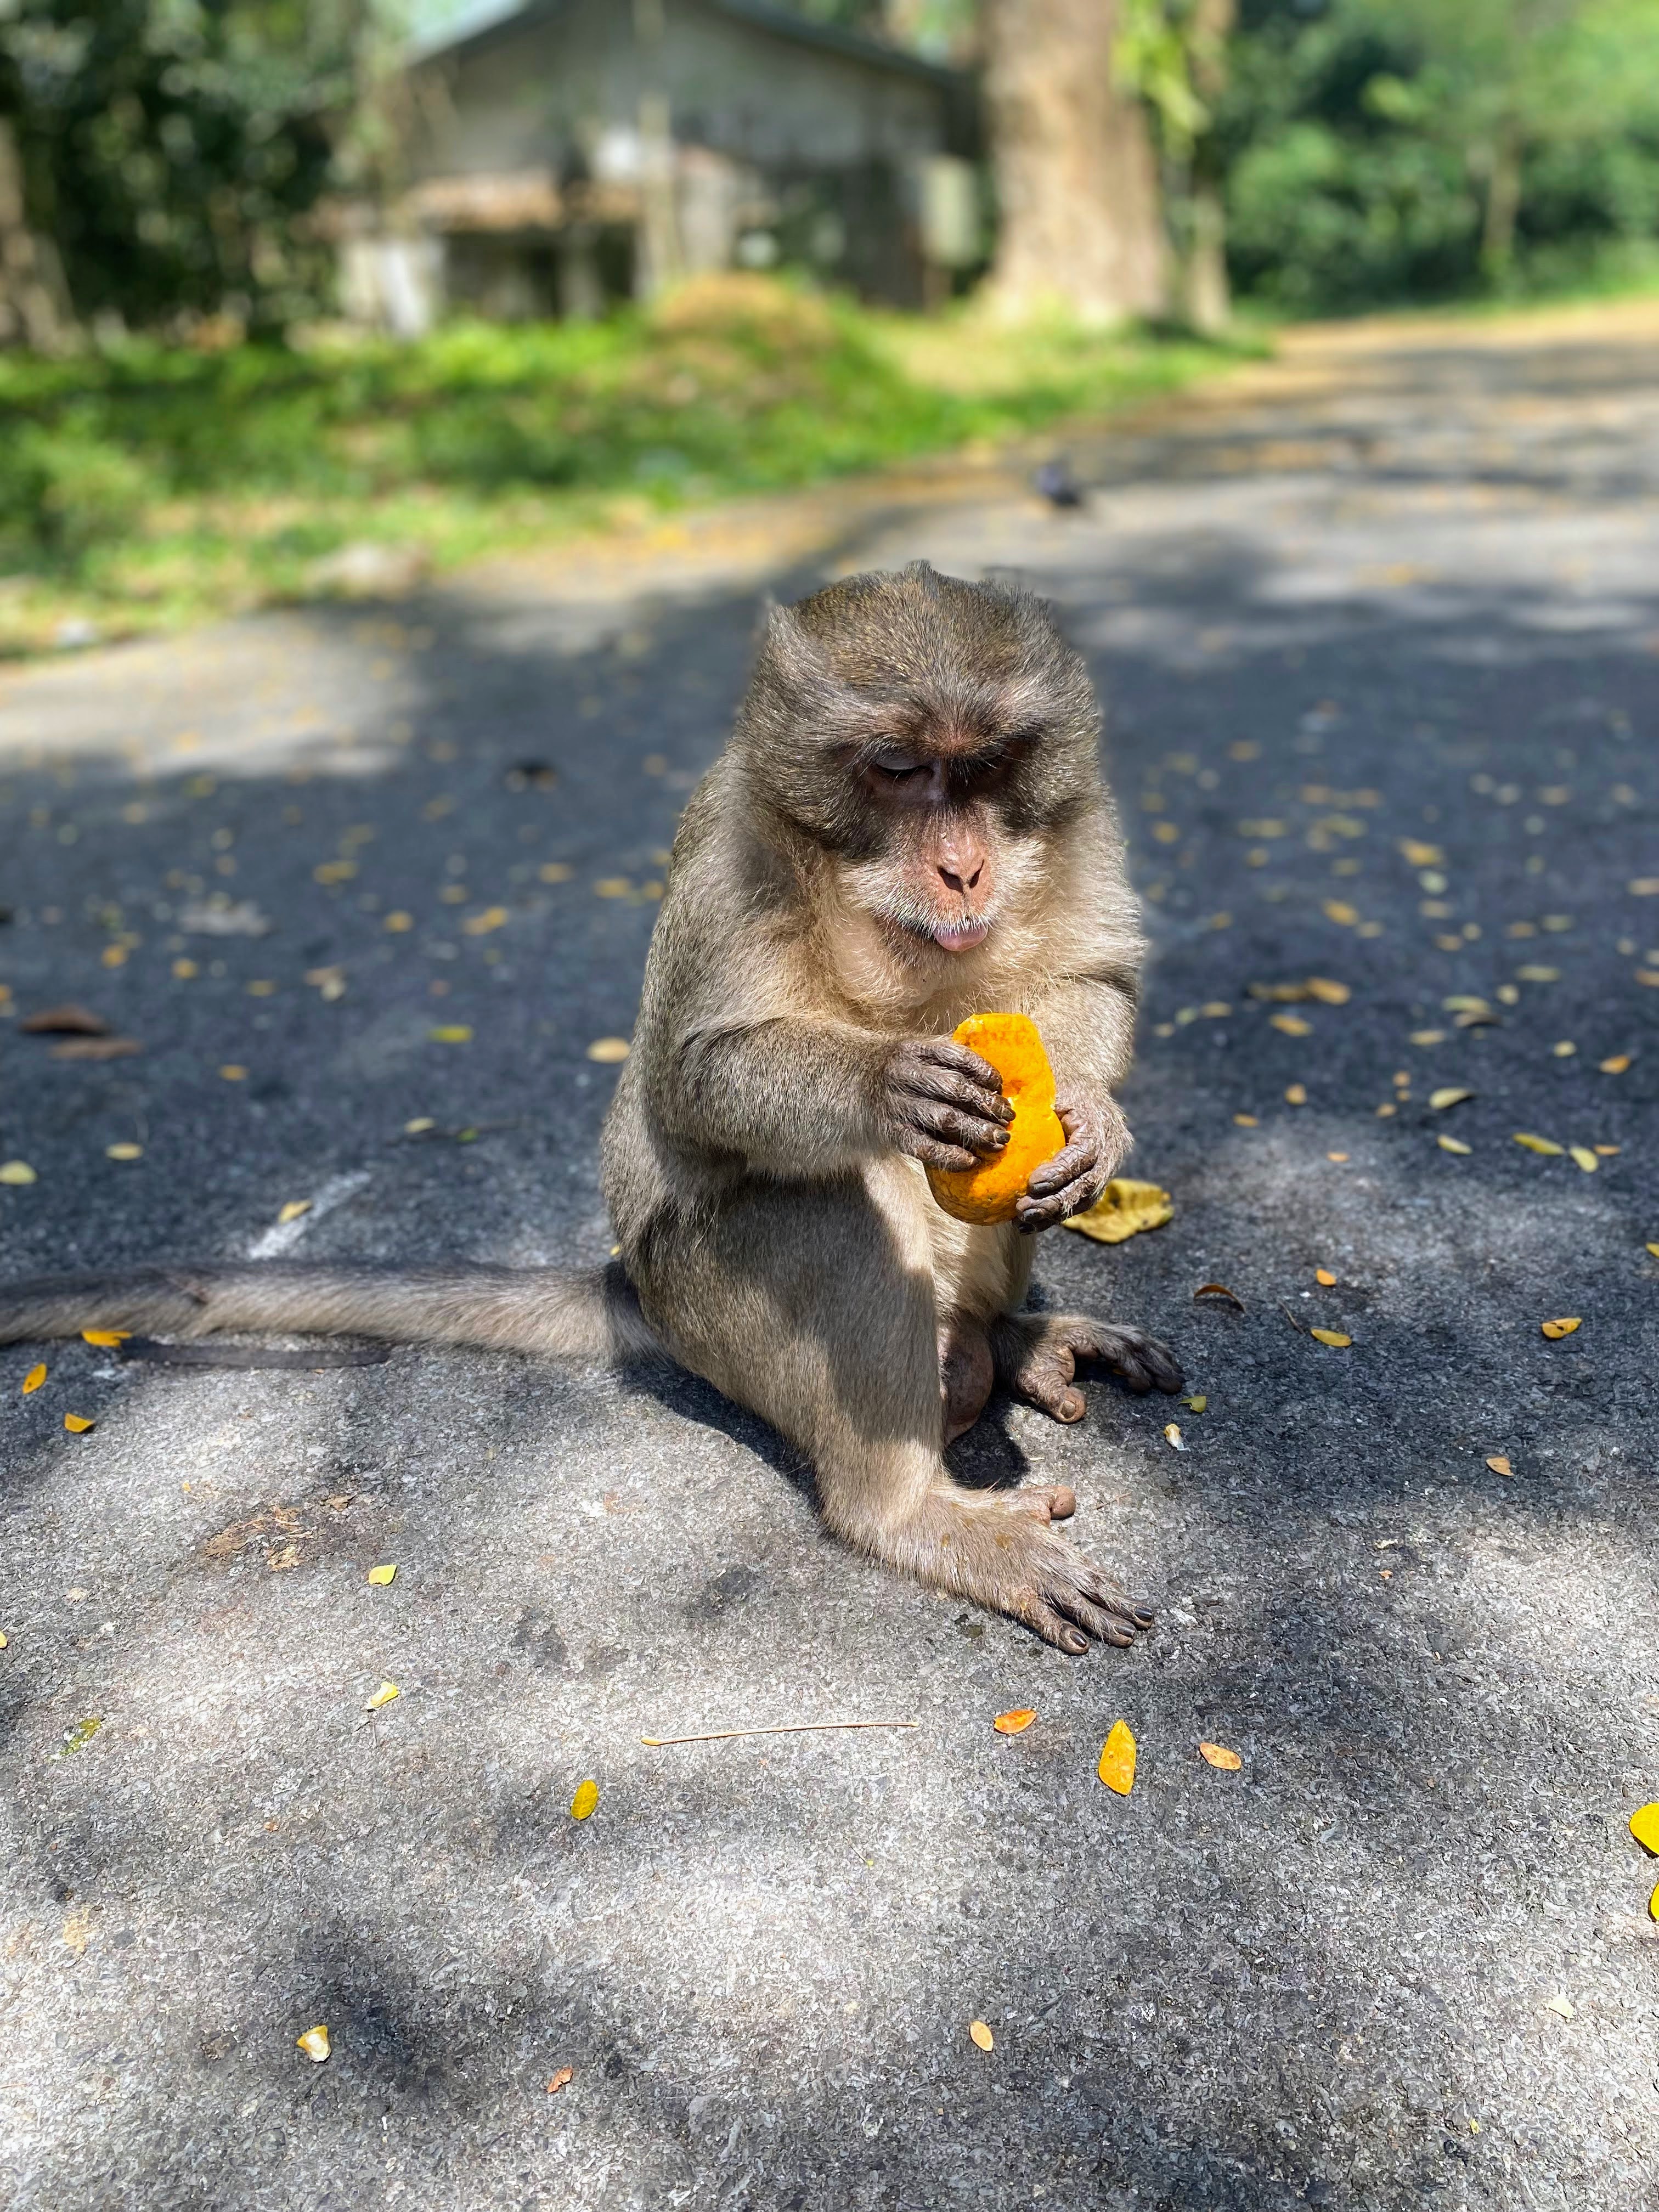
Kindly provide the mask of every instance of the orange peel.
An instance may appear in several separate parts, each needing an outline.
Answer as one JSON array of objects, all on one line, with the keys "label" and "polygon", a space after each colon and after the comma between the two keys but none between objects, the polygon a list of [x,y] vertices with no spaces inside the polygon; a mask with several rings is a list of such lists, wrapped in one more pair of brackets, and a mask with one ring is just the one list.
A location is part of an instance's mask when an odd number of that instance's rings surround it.
[{"label": "orange peel", "polygon": [[1067,1139],[1054,1107],[1055,1081],[1039,1032],[1028,1017],[1016,1013],[982,1013],[969,1017],[953,1031],[953,1041],[977,1053],[998,1072],[1003,1092],[1015,1109],[1007,1144],[999,1153],[963,1170],[926,1170],[933,1196],[944,1210],[963,1222],[986,1224],[1012,1222],[1034,1170],[1064,1148]]}]

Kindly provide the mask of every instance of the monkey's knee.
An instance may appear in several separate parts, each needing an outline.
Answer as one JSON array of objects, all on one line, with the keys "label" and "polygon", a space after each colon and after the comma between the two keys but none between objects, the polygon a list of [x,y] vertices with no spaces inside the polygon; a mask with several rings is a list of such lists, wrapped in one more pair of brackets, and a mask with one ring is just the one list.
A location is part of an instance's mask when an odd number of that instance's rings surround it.
[{"label": "monkey's knee", "polygon": [[987,1404],[996,1376],[989,1335],[981,1323],[955,1316],[940,1329],[939,1371],[944,1442],[947,1446],[975,1425]]}]

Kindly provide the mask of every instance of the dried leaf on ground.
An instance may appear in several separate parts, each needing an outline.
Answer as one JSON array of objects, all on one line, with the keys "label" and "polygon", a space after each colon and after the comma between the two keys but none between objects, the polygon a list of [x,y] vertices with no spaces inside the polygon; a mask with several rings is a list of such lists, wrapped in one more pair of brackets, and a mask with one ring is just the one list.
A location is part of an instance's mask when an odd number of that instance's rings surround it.
[{"label": "dried leaf on ground", "polygon": [[106,1147],[106,1157],[114,1161],[124,1162],[134,1161],[143,1157],[143,1148],[139,1144],[131,1141],[118,1141]]},{"label": "dried leaf on ground", "polygon": [[98,1037],[108,1035],[112,1025],[102,1018],[77,1004],[69,1003],[48,1008],[24,1018],[17,1025],[21,1032],[33,1034],[75,1035]]},{"label": "dried leaf on ground", "polygon": [[1333,1006],[1346,1005],[1352,997],[1352,988],[1334,979],[1320,976],[1311,976],[1306,980],[1305,990],[1308,996],[1323,1004]]},{"label": "dried leaf on ground", "polygon": [[313,1201],[309,1199],[288,1200],[280,1208],[277,1218],[278,1225],[285,1225],[301,1218],[311,1209]]},{"label": "dried leaf on ground", "polygon": [[367,1579],[369,1584],[378,1587],[389,1586],[395,1578],[398,1570],[395,1563],[382,1563],[373,1567],[368,1571]]},{"label": "dried leaf on ground", "polygon": [[1127,1796],[1132,1790],[1134,1778],[1137,1751],[1136,1740],[1127,1723],[1121,1719],[1114,1723],[1103,1747],[1097,1765],[1098,1780],[1116,1794]]},{"label": "dried leaf on ground", "polygon": [[1620,1054],[1610,1056],[1598,1063],[1600,1072],[1610,1074],[1621,1074],[1628,1070],[1632,1063],[1632,1054]]},{"label": "dried leaf on ground", "polygon": [[1292,1014],[1279,1012],[1270,1016],[1270,1025],[1283,1034],[1297,1037],[1307,1036],[1312,1033],[1312,1025],[1304,1018]]},{"label": "dried leaf on ground", "polygon": [[1470,1156],[1474,1148],[1468,1143],[1442,1133],[1437,1139],[1437,1147],[1449,1153],[1458,1156]]},{"label": "dried leaf on ground", "polygon": [[1569,2021],[1575,2017],[1575,2008],[1564,1994],[1557,1993],[1545,2001],[1543,2008]]},{"label": "dried leaf on ground", "polygon": [[472,1036],[471,1027],[465,1024],[443,1024],[433,1027],[428,1031],[428,1040],[448,1044],[459,1044],[471,1042]]},{"label": "dried leaf on ground", "polygon": [[1234,1771],[1242,1769],[1242,1759],[1239,1754],[1229,1748],[1216,1743],[1200,1741],[1198,1747],[1200,1754],[1210,1765],[1221,1771]]},{"label": "dried leaf on ground", "polygon": [[1287,1087],[1285,1093],[1285,1102],[1293,1106],[1302,1106],[1307,1103],[1306,1086],[1300,1083],[1294,1083]]},{"label": "dried leaf on ground", "polygon": [[631,1048],[629,1040],[619,1036],[605,1036],[596,1040],[586,1048],[586,1057],[591,1060],[603,1064],[619,1063],[629,1057]]},{"label": "dried leaf on ground", "polygon": [[1514,1133],[1513,1142],[1542,1157],[1559,1157],[1564,1154],[1565,1147],[1553,1140],[1528,1133]]},{"label": "dried leaf on ground", "polygon": [[1164,1433],[1166,1441],[1176,1451],[1185,1451],[1187,1448],[1179,1425],[1172,1422],[1164,1425]]},{"label": "dried leaf on ground", "polygon": [[1337,1282],[1337,1278],[1334,1273],[1323,1267],[1316,1269],[1316,1280],[1320,1286],[1327,1288],[1334,1287]]},{"label": "dried leaf on ground", "polygon": [[21,1386],[21,1395],[30,1395],[40,1389],[46,1379],[48,1371],[46,1363],[38,1363],[27,1371]]},{"label": "dried leaf on ground", "polygon": [[1656,1259],[1659,1259],[1659,1243],[1650,1242],[1645,1244],[1645,1249],[1649,1254]]},{"label": "dried leaf on ground", "polygon": [[321,2063],[331,2056],[330,2032],[325,2025],[319,2024],[301,2034],[296,2039],[296,2045],[314,2063]]},{"label": "dried leaf on ground", "polygon": [[397,1698],[400,1694],[399,1686],[388,1679],[383,1679],[366,1702],[365,1711],[377,1711]]},{"label": "dried leaf on ground", "polygon": [[1259,1126],[1258,1117],[1243,1112],[1233,1115],[1234,1125],[1243,1127],[1254,1128]]},{"label": "dried leaf on ground", "polygon": [[1559,980],[1561,971],[1553,966],[1537,964],[1528,964],[1519,967],[1516,972],[1519,981],[1537,983],[1550,983]]},{"label": "dried leaf on ground", "polygon": [[1360,921],[1358,910],[1347,902],[1333,899],[1322,902],[1322,910],[1327,918],[1340,926],[1351,927]]},{"label": "dried leaf on ground", "polygon": [[72,1413],[66,1413],[64,1416],[63,1425],[65,1430],[73,1434],[84,1434],[95,1428],[95,1420],[92,1418]]},{"label": "dried leaf on ground", "polygon": [[59,1744],[51,1755],[55,1759],[62,1759],[76,1754],[89,1744],[104,1725],[103,1716],[93,1715],[85,1717],[65,1730]]},{"label": "dried leaf on ground", "polygon": [[1319,1328],[1310,1328],[1309,1334],[1317,1341],[1332,1348],[1349,1348],[1353,1341],[1350,1336],[1341,1332]]},{"label": "dried leaf on ground", "polygon": [[1414,868],[1433,868],[1443,864],[1444,855],[1443,848],[1437,845],[1415,839],[1405,838],[1399,841],[1398,849],[1409,866]]},{"label": "dried leaf on ground", "polygon": [[1014,1709],[994,1717],[993,1728],[1002,1735],[1013,1735],[1020,1733],[1029,1728],[1037,1717],[1036,1709]]},{"label": "dried leaf on ground", "polygon": [[9,1639],[3,1632],[0,1632],[0,1650],[3,1650],[8,1648]]},{"label": "dried leaf on ground", "polygon": [[990,2052],[994,2047],[994,2039],[991,2028],[982,2020],[975,2019],[969,2022],[969,2033],[973,2042],[982,2051]]},{"label": "dried leaf on ground", "polygon": [[562,2090],[574,2079],[574,2069],[568,2065],[557,2069],[547,2083],[547,2094],[553,2094]]},{"label": "dried leaf on ground", "polygon": [[1600,1161],[1595,1152],[1581,1145],[1572,1145],[1568,1149],[1570,1156],[1583,1172],[1594,1174],[1599,1170]]},{"label": "dried leaf on ground", "polygon": [[1156,1183],[1117,1177],[1109,1181],[1092,1206],[1066,1221],[1064,1226],[1102,1243],[1116,1244],[1136,1234],[1164,1226],[1173,1218],[1173,1196]]},{"label": "dried leaf on ground", "polygon": [[1496,1455],[1486,1457],[1485,1464],[1491,1471],[1503,1477],[1512,1478],[1514,1471],[1510,1459],[1504,1455]]},{"label": "dried leaf on ground", "polygon": [[1541,1332],[1547,1339],[1557,1340],[1576,1332],[1582,1325],[1581,1317],[1565,1317],[1543,1321],[1540,1324]]},{"label": "dried leaf on ground", "polygon": [[58,1061],[103,1062],[140,1054],[143,1048],[139,1040],[127,1037],[107,1036],[104,1037],[76,1037],[50,1048],[49,1057]]},{"label": "dried leaf on ground", "polygon": [[1431,1110],[1443,1111],[1462,1103],[1473,1100],[1476,1095],[1471,1089],[1457,1086],[1446,1086],[1432,1091],[1428,1102]]},{"label": "dried leaf on ground", "polygon": [[1659,1801],[1644,1805],[1630,1817],[1629,1826],[1632,1835],[1645,1849],[1659,1856]]},{"label": "dried leaf on ground", "polygon": [[117,1346],[129,1339],[132,1332],[122,1329],[100,1328],[87,1328],[81,1331],[82,1340],[90,1346],[106,1348]]},{"label": "dried leaf on ground", "polygon": [[579,1784],[571,1803],[570,1813],[572,1819],[580,1821],[589,1818],[598,1805],[599,1796],[597,1782],[588,1778]]},{"label": "dried leaf on ground", "polygon": [[1445,1033],[1443,1030],[1425,1029],[1409,1033],[1409,1041],[1414,1047],[1425,1048],[1436,1045],[1444,1041]]},{"label": "dried leaf on ground", "polygon": [[1200,1393],[1185,1397],[1182,1401],[1194,1413],[1201,1413],[1206,1410],[1208,1401],[1207,1394]]},{"label": "dried leaf on ground", "polygon": [[1244,1301],[1227,1285],[1212,1280],[1200,1285],[1193,1294],[1194,1300],[1212,1297],[1228,1300],[1241,1314],[1246,1310]]},{"label": "dried leaf on ground", "polygon": [[37,1172],[29,1164],[15,1158],[0,1164],[0,1184],[19,1187],[32,1185],[38,1180]]}]

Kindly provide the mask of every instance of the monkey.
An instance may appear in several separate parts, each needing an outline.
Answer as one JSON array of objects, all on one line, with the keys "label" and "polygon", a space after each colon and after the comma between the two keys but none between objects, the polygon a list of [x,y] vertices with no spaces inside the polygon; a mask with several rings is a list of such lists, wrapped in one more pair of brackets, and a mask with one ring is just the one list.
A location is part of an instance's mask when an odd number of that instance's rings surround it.
[{"label": "monkey", "polygon": [[[861,1554],[1018,1620],[1066,1654],[1129,1642],[1153,1617],[1054,1527],[1076,1510],[1066,1486],[981,1490],[953,1480],[943,1453],[979,1419],[996,1383],[1066,1424],[1084,1415],[1077,1364],[1100,1362],[1137,1393],[1182,1387],[1174,1355],[1135,1327],[1026,1308],[1036,1237],[1091,1204],[1127,1154],[1130,1135],[1115,1094],[1129,1066],[1144,940],[1098,755],[1103,713],[1085,665],[1043,601],[1012,585],[956,580],[924,564],[850,576],[769,614],[730,739],[684,809],[648,953],[635,1034],[600,1134],[600,1177],[620,1255],[606,1270],[236,1265],[45,1279],[0,1289],[0,1342],[73,1334],[89,1324],[188,1337],[216,1329],[347,1333],[621,1363],[666,1357],[765,1419],[806,1457],[828,1528]],[[974,1011],[1024,1012],[1036,1024],[1054,1070],[1064,1148],[1031,1175],[1009,1224],[964,1225],[933,1202],[925,1169],[967,1169],[1005,1146],[1012,1112],[995,1071],[950,1033]]]}]

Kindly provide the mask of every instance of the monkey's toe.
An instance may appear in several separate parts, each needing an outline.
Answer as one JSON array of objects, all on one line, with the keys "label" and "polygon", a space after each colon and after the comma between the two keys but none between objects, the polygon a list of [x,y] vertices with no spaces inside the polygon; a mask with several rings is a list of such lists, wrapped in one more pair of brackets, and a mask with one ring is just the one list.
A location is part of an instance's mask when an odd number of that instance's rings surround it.
[{"label": "monkey's toe", "polygon": [[1066,1519],[1074,1515],[1077,1509],[1076,1493],[1069,1486],[1061,1485],[1024,1489],[1015,1493],[1015,1502],[1040,1519],[1047,1521]]}]

